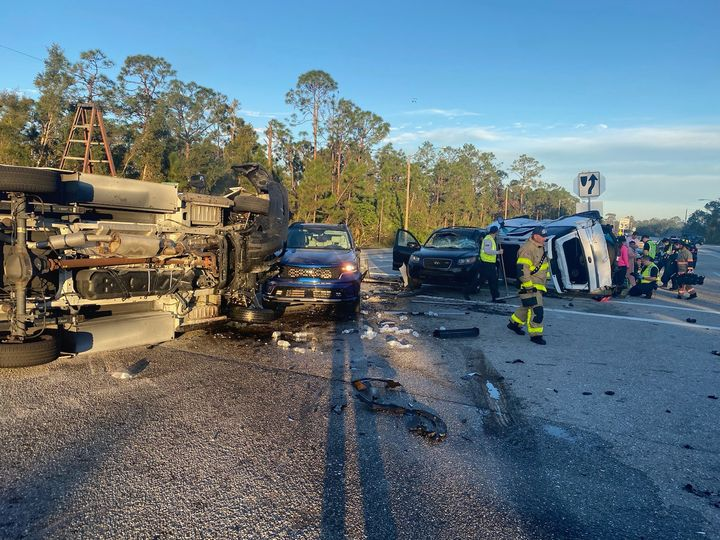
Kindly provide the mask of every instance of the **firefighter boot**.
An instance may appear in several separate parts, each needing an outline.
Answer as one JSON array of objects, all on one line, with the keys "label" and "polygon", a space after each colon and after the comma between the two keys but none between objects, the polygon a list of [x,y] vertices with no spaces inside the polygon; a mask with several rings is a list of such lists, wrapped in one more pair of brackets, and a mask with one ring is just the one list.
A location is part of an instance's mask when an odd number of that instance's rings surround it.
[{"label": "firefighter boot", "polygon": [[507,324],[507,328],[519,335],[525,335],[524,331],[520,325],[512,321]]},{"label": "firefighter boot", "polygon": [[534,336],[529,339],[534,343],[535,343],[539,345],[546,345],[546,343],[547,343],[543,337],[544,336]]}]

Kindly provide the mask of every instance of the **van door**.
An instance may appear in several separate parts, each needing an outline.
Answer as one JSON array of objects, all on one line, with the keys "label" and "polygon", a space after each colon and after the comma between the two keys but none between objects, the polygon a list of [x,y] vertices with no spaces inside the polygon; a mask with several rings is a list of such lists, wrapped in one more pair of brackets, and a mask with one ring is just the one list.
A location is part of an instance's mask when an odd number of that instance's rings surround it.
[{"label": "van door", "polygon": [[420,249],[420,244],[416,238],[408,231],[400,228],[396,233],[395,243],[393,247],[393,270],[399,270],[404,263],[407,267],[411,254]]},{"label": "van door", "polygon": [[553,239],[553,248],[556,264],[553,270],[553,274],[559,273],[559,288],[565,291],[581,291],[590,290],[590,279],[586,252],[591,254],[589,241],[579,229]]},{"label": "van door", "polygon": [[602,227],[600,223],[595,222],[589,230],[591,234],[590,244],[594,258],[594,271],[596,277],[594,287],[590,292],[594,292],[599,289],[608,289],[612,287],[612,262],[608,251],[607,244]]}]

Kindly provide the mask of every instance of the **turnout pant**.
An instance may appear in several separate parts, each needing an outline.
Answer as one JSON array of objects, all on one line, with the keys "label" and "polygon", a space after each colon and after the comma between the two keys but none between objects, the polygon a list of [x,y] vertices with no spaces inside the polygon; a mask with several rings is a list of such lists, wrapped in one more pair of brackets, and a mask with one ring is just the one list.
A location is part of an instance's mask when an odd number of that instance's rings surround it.
[{"label": "turnout pant", "polygon": [[531,337],[536,336],[541,336],[543,332],[543,325],[544,313],[542,292],[537,291],[533,293],[521,293],[519,296],[522,305],[511,315],[511,321],[521,326],[527,325],[528,331]]},{"label": "turnout pant", "polygon": [[480,268],[480,287],[487,281],[490,292],[493,300],[497,299],[499,297],[497,264],[482,262]]}]

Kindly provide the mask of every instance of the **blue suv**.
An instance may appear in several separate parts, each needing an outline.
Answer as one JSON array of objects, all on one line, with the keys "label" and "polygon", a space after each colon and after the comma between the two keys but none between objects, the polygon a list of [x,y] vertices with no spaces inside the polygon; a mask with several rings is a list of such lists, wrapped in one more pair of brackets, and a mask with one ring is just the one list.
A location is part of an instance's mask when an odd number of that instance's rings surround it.
[{"label": "blue suv", "polygon": [[312,304],[324,304],[335,305],[356,313],[359,309],[360,301],[360,285],[365,273],[361,270],[360,249],[356,247],[350,231],[346,225],[335,224],[295,223],[289,227],[286,246],[280,261],[280,271],[278,276],[267,281],[263,288],[263,302],[265,306],[280,311],[289,305]]}]

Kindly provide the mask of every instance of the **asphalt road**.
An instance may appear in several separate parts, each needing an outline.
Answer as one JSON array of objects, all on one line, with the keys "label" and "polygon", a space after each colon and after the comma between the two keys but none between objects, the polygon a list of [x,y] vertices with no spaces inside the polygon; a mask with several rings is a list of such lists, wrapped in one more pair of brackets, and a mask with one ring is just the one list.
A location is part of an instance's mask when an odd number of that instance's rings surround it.
[{"label": "asphalt road", "polygon": [[[708,276],[697,301],[679,301],[663,290],[654,298],[597,303],[585,298],[547,299],[547,347],[538,347],[504,328],[512,306],[487,305],[487,290],[467,300],[457,291],[424,287],[416,297],[399,297],[385,284],[365,283],[366,298],[359,320],[336,320],[326,312],[291,313],[275,325],[250,330],[226,328],[190,333],[160,346],[63,359],[47,366],[0,373],[0,538],[131,538],[162,537],[233,538],[720,538],[720,461],[719,456],[720,358],[709,352],[720,347],[720,248],[703,246],[697,271]],[[411,399],[435,410],[449,426],[446,440],[437,443],[408,431],[403,416],[371,410],[356,398],[350,381],[365,376],[391,378],[400,382]],[[377,330],[386,319],[419,333],[401,335],[412,348],[393,348],[384,334],[362,340],[367,325]],[[437,341],[431,331],[440,328],[480,327],[479,338]],[[375,273],[391,273],[389,252],[367,250]],[[111,375],[139,361],[147,366],[130,380]],[[292,345],[281,349],[269,334],[277,329]]]}]

